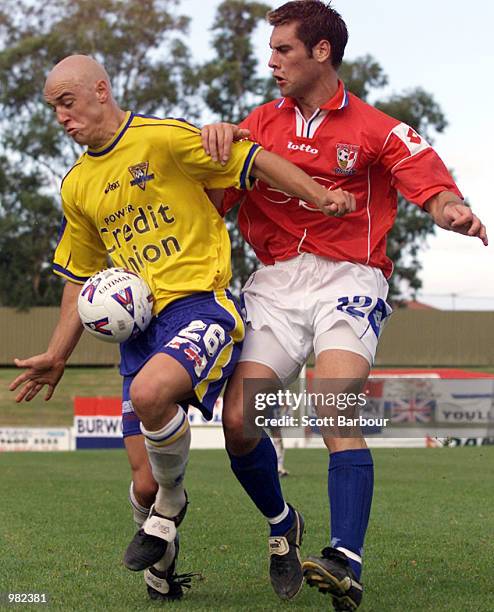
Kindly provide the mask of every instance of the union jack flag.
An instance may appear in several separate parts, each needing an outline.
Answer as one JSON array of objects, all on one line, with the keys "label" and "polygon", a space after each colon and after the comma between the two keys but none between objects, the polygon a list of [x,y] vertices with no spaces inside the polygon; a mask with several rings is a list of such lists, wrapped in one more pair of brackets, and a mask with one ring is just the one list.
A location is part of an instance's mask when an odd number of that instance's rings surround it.
[{"label": "union jack flag", "polygon": [[408,398],[392,399],[388,405],[392,422],[397,423],[427,423],[431,422],[435,409],[436,401],[430,397],[413,395]]}]

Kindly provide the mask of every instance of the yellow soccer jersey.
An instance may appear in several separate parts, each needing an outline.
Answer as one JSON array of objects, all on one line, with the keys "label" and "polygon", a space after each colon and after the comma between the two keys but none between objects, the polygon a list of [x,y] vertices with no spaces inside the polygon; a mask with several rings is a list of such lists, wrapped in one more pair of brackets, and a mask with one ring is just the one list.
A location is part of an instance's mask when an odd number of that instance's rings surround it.
[{"label": "yellow soccer jersey", "polygon": [[53,266],[54,272],[76,283],[83,283],[92,275],[107,266],[108,254],[115,266],[123,266],[140,274],[148,283],[155,298],[155,314],[174,300],[196,292],[226,289],[231,277],[230,242],[224,222],[204,192],[205,188],[222,188],[233,186],[250,190],[254,184],[250,174],[254,159],[261,147],[250,142],[241,142],[233,144],[231,157],[225,166],[213,161],[203,150],[199,129],[184,121],[149,117],[128,112],[124,121],[111,141],[98,150],[88,149],[64,178],[61,191],[64,217]]}]

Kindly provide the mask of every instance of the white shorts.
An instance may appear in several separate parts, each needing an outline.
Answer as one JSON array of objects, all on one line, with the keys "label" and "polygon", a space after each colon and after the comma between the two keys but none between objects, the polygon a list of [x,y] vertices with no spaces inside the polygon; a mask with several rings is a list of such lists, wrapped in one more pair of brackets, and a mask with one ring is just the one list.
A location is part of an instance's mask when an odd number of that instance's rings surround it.
[{"label": "white shorts", "polygon": [[361,355],[372,365],[377,347],[378,340],[384,321],[392,311],[386,300],[389,286],[381,270],[360,264],[336,261],[308,253],[304,253],[289,260],[262,267],[251,275],[243,290],[248,326],[240,361],[252,361],[266,365],[274,371],[283,383],[287,384],[297,376],[300,369],[314,350],[317,356],[322,350],[335,349],[347,350]]}]

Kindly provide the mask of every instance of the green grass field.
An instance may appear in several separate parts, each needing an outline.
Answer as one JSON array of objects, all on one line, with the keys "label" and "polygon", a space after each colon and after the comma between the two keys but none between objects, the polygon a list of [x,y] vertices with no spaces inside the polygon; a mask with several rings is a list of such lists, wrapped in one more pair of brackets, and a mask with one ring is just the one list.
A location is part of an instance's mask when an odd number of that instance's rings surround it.
[{"label": "green grass field", "polygon": [[[41,394],[29,403],[16,404],[13,398],[16,395],[8,390],[8,384],[21,372],[15,368],[0,368],[0,426],[27,427],[40,427],[65,426],[69,427],[73,425],[73,397],[78,396],[121,396],[121,379],[117,368],[67,368],[50,402],[45,402]],[[494,368],[470,368],[492,373]]]},{"label": "green grass field", "polygon": [[[366,587],[362,611],[493,611],[492,571],[494,522],[493,447],[480,448],[375,450],[376,485],[371,524],[368,533],[363,577]],[[124,451],[83,451],[75,453],[5,453],[0,456],[0,592],[47,592],[50,598],[49,610],[153,610],[164,605],[148,602],[141,575],[126,571],[121,562],[123,552],[134,531],[127,499],[129,475]],[[277,599],[271,589],[267,574],[266,526],[231,474],[223,451],[193,451],[186,481],[192,505],[181,529],[182,549],[179,571],[197,571],[201,574],[183,600],[165,607],[178,611],[221,610],[229,611],[312,610],[330,610],[330,599],[305,586],[297,599],[287,604]],[[287,452],[287,465],[293,474],[283,482],[287,499],[303,511],[307,525],[302,554],[316,553],[327,541],[326,452],[317,450],[295,450]]]},{"label": "green grass field", "polygon": [[44,402],[44,391],[31,401],[18,404],[14,402],[15,393],[8,391],[8,384],[21,372],[15,368],[2,368],[0,372],[0,426],[32,427],[73,426],[73,400],[75,396],[121,396],[121,379],[117,368],[67,368],[50,402]]}]

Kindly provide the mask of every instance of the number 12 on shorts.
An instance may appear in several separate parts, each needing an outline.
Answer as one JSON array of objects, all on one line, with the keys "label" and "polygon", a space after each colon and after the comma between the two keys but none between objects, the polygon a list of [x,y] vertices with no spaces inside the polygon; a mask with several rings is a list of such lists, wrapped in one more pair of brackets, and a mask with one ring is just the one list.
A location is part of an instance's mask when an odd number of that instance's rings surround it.
[{"label": "number 12 on shorts", "polygon": [[391,310],[384,300],[380,298],[374,299],[368,296],[354,296],[350,299],[348,296],[338,297],[338,303],[337,310],[344,312],[355,318],[360,318],[367,319],[376,336],[379,337],[381,327],[384,321],[390,314]]}]

